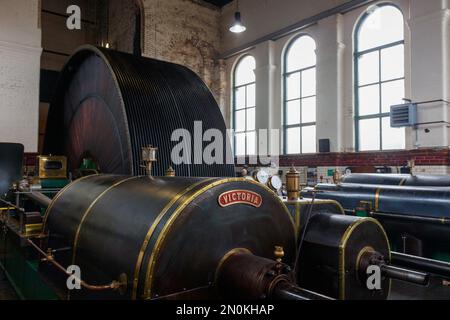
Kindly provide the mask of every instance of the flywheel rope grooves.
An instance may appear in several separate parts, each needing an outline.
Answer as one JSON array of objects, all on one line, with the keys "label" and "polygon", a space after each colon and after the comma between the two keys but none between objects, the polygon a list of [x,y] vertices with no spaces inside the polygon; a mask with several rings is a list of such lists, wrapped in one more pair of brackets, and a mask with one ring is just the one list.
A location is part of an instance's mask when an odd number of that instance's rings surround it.
[{"label": "flywheel rope grooves", "polygon": [[[44,151],[49,154],[65,154],[71,159],[70,170],[77,169],[84,153],[90,151],[104,173],[128,174],[137,175],[145,173],[141,166],[141,147],[151,144],[158,148],[157,156],[158,160],[153,169],[153,175],[164,175],[166,169],[172,164],[171,157],[172,148],[178,143],[171,141],[172,132],[177,129],[187,129],[194,139],[194,121],[202,121],[203,133],[210,128],[218,129],[226,139],[226,126],[216,101],[200,78],[193,72],[183,66],[90,46],[83,46],[71,57],[61,73],[57,93],[50,107]],[[173,165],[178,176],[234,177],[234,165],[226,164],[226,144],[224,140],[222,163],[209,165],[205,163],[195,164],[193,152],[190,164]],[[84,100],[89,92],[95,98]],[[79,105],[73,105],[73,101],[80,101]],[[122,152],[117,145],[124,146]],[[207,144],[202,142],[202,148]],[[107,109],[111,113],[106,115]]]},{"label": "flywheel rope grooves", "polygon": [[[171,99],[169,100],[173,100],[173,106],[175,107],[176,111],[176,115],[178,118],[183,128],[186,128],[186,123],[184,122],[180,112],[180,108],[178,104],[173,91],[169,83],[166,78],[165,74],[160,69],[159,72],[160,74],[162,79],[166,85],[168,90],[167,90]],[[187,169],[186,175],[191,176],[191,173],[189,167]],[[188,148],[190,148],[190,146],[184,145]],[[169,158],[168,160],[170,162],[171,162]]]}]

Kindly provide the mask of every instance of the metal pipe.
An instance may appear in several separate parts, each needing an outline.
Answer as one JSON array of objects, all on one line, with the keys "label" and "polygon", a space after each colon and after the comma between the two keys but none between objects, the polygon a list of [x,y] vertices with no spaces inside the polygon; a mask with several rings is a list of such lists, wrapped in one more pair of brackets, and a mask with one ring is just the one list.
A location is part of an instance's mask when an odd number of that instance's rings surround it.
[{"label": "metal pipe", "polygon": [[428,284],[429,280],[429,275],[425,273],[420,272],[401,268],[390,265],[382,264],[380,267],[382,272],[386,277],[399,280],[408,282],[413,283],[424,286]]},{"label": "metal pipe", "polygon": [[83,287],[88,290],[93,291],[117,290],[118,290],[124,285],[120,282],[113,280],[110,284],[104,285],[93,285],[89,284],[72,274],[67,272],[67,270],[60,264],[56,261],[52,255],[45,252],[37,245],[30,239],[27,239],[27,242],[38,252],[45,257],[45,260],[49,262],[62,272],[69,276],[74,277],[81,285]]},{"label": "metal pipe", "polygon": [[52,200],[50,198],[39,192],[25,192],[21,193],[23,194],[29,198],[45,208],[48,208]]},{"label": "metal pipe", "polygon": [[10,202],[0,198],[0,201],[7,205],[8,207],[13,208],[21,212],[25,212],[26,211],[22,208]]},{"label": "metal pipe", "polygon": [[391,218],[397,219],[414,221],[421,222],[428,222],[447,225],[450,225],[450,220],[446,218],[440,218],[426,217],[418,216],[402,215],[390,213],[382,212],[384,213],[378,212],[370,212],[370,215],[376,218],[376,217]]},{"label": "metal pipe", "polygon": [[430,259],[426,258],[409,255],[395,252],[391,252],[391,263],[404,267],[416,269],[423,271],[432,273],[443,277],[450,278],[450,263]]},{"label": "metal pipe", "polygon": [[27,188],[26,188],[19,186],[18,189],[21,195],[22,194],[26,195],[27,197],[41,205],[46,208],[49,206],[52,200],[50,198],[39,192],[34,192]]},{"label": "metal pipe", "polygon": [[334,299],[323,295],[306,290],[293,285],[286,281],[281,281],[273,290],[273,299],[284,300],[298,301],[319,300],[334,300]]}]

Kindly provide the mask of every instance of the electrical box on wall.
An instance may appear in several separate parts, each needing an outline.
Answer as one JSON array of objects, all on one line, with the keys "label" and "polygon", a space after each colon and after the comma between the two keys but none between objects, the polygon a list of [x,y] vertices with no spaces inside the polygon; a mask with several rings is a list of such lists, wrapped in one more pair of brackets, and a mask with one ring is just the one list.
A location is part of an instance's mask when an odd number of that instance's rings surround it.
[{"label": "electrical box on wall", "polygon": [[417,124],[417,104],[411,103],[407,103],[409,104],[404,104],[392,106],[391,107],[390,117],[391,121],[391,127],[395,128],[408,127],[413,126]]},{"label": "electrical box on wall", "polygon": [[319,142],[319,152],[322,153],[329,153],[330,151],[330,139],[320,139]]}]

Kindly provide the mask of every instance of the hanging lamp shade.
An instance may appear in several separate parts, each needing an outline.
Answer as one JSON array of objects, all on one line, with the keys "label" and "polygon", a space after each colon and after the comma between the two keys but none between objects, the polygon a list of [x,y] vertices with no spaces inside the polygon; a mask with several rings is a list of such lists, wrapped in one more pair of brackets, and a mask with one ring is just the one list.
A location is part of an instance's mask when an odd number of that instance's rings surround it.
[{"label": "hanging lamp shade", "polygon": [[238,11],[235,12],[234,22],[232,26],[231,26],[229,30],[234,33],[241,33],[245,31],[246,29],[246,28],[242,23],[241,17],[241,13]]}]

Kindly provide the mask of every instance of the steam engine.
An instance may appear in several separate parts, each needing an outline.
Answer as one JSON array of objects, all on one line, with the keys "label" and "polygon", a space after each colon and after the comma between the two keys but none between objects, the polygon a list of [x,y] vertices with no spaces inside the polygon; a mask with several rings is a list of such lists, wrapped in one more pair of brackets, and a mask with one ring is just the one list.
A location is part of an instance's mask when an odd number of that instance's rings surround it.
[{"label": "steam engine", "polygon": [[[215,295],[211,290],[220,267],[220,262],[228,252],[241,248],[246,252],[263,258],[274,259],[275,246],[281,246],[285,253],[282,260],[288,264],[292,262],[295,249],[295,231],[293,221],[281,201],[261,185],[237,178],[193,178],[171,177],[152,178],[145,176],[94,175],[78,180],[57,195],[47,211],[45,229],[49,235],[48,244],[51,248],[71,247],[68,251],[56,254],[55,259],[66,265],[78,265],[83,272],[83,280],[92,283],[106,283],[123,278],[128,280],[122,298],[155,298],[188,292],[204,299]],[[89,292],[79,292],[77,297],[89,296]],[[115,297],[110,294],[102,297]]]},{"label": "steam engine", "polygon": [[[172,134],[178,129],[189,136],[215,129],[226,137],[225,124],[212,94],[196,75],[182,66],[93,47],[86,46],[79,49],[70,59],[63,71],[55,100],[50,109],[45,147],[45,152],[65,157],[43,159],[40,179],[20,179],[22,149],[18,146],[0,166],[8,173],[0,185],[7,194],[0,199],[5,206],[1,211],[2,236],[0,264],[22,298],[43,299],[281,299],[298,300],[321,299],[387,299],[392,278],[423,285],[427,285],[428,273],[394,266],[388,237],[382,225],[371,217],[346,216],[347,203],[317,199],[314,192],[306,199],[300,198],[297,172],[291,170],[287,178],[287,197],[281,197],[273,191],[279,182],[268,187],[257,181],[235,177],[233,165],[228,164],[229,143],[212,153],[221,160],[212,164],[197,161],[198,153],[184,153],[192,147],[190,139],[174,141]],[[382,289],[370,290],[366,284],[369,266],[376,266],[382,273]],[[172,163],[174,148],[186,162]],[[67,280],[71,275],[80,288],[69,288]],[[67,184],[66,166],[74,180]],[[441,270],[448,271],[448,266],[440,265]],[[436,263],[427,270],[437,270]]]}]

